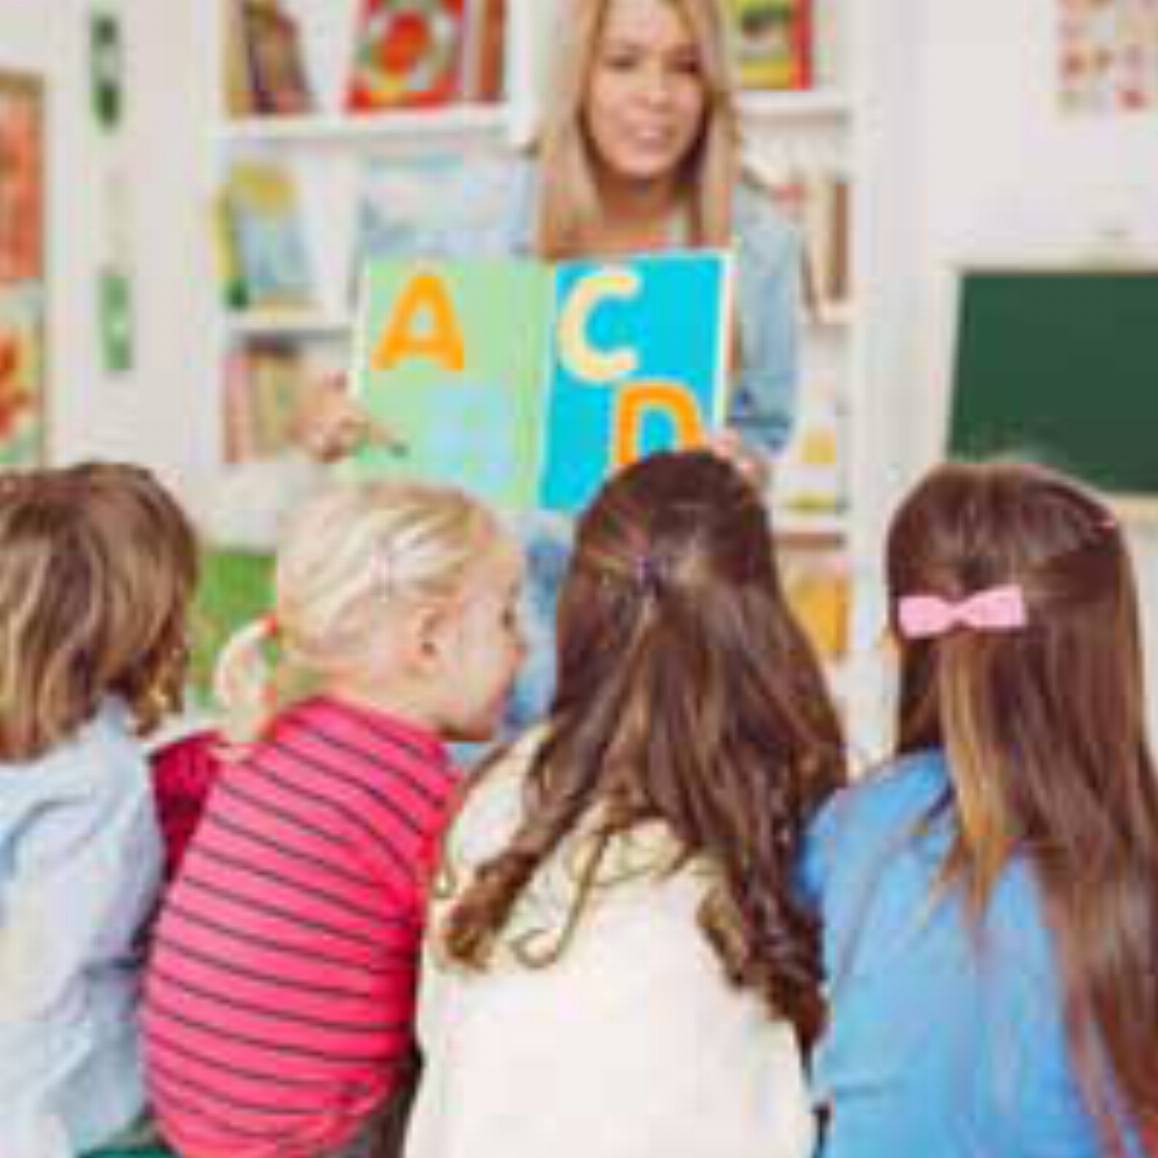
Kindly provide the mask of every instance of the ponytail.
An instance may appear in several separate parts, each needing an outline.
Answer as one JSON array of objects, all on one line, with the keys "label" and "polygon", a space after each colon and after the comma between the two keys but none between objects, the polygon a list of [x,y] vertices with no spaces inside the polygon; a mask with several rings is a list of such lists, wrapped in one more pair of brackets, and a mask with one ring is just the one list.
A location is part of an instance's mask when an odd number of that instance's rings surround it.
[{"label": "ponytail", "polygon": [[275,616],[271,613],[249,622],[235,632],[222,649],[213,673],[213,695],[226,711],[222,731],[228,742],[242,744],[250,742],[261,736],[280,707],[277,682],[277,666],[271,659],[269,653],[270,646],[279,642],[281,633]]}]

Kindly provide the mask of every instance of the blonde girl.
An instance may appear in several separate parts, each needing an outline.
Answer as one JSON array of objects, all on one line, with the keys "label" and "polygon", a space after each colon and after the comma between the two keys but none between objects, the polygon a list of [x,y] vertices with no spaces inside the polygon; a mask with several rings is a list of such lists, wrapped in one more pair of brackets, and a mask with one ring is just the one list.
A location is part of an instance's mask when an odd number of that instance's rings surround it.
[{"label": "blonde girl", "polygon": [[0,1150],[6,1158],[64,1158],[111,1141],[136,1121],[144,1106],[135,1011],[141,934],[156,901],[162,856],[146,763],[138,740],[179,704],[185,667],[185,619],[196,576],[196,545],[191,527],[172,497],[144,470],[120,463],[0,475],[0,855]]},{"label": "blonde girl", "polygon": [[548,719],[475,780],[445,842],[442,890],[430,925],[418,1023],[426,1064],[406,1153],[408,1157],[599,1158],[807,1158],[814,1138],[801,1058],[822,1023],[817,928],[792,893],[793,866],[803,825],[844,773],[839,733],[815,660],[788,610],[774,566],[770,526],[758,494],[726,460],[706,452],[650,456],[611,479],[582,519],[559,606],[559,690]]},{"label": "blonde girl", "polygon": [[[515,614],[522,568],[517,550],[489,512],[457,489],[395,482],[339,486],[311,501],[291,523],[277,556],[273,614],[243,630],[223,654],[219,675],[236,750],[225,760],[163,910],[147,978],[145,1024],[149,1077],[157,1114],[167,1138],[188,1158],[271,1158],[368,1153],[409,1064],[417,953],[423,918],[424,864],[456,781],[444,740],[485,740],[496,725],[523,649]],[[314,689],[304,698],[284,705],[262,651],[271,646]]]},{"label": "blonde girl", "polygon": [[886,549],[892,620],[901,655],[896,761],[834,802],[817,823],[806,872],[823,916],[832,1008],[830,1027],[818,1053],[815,1079],[833,1114],[824,1158],[912,1155],[1093,1158],[1151,1153],[1158,1138],[1158,781],[1144,730],[1144,697],[1135,587],[1122,531],[1106,505],[1061,475],[1018,464],[939,466],[915,488],[894,517]]}]

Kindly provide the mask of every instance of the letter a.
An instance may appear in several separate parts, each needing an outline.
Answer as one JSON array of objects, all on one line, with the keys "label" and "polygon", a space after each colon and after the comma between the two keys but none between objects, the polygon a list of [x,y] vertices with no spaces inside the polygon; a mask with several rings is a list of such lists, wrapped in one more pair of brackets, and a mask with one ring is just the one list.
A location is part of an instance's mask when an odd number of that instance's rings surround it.
[{"label": "letter a", "polygon": [[[447,288],[441,277],[431,272],[419,272],[407,282],[400,293],[373,355],[372,370],[387,371],[404,359],[424,357],[442,365],[446,370],[460,372],[465,368],[464,341]],[[428,325],[421,328],[415,322],[425,310],[429,320]]]}]

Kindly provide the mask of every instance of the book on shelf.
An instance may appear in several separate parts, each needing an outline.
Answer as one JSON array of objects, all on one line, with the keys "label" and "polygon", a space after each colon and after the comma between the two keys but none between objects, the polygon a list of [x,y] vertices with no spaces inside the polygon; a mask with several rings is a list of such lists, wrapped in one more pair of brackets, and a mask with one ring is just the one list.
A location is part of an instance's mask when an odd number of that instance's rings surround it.
[{"label": "book on shelf", "polygon": [[42,460],[44,434],[45,304],[44,283],[36,278],[13,281],[0,281],[0,468],[32,465]]},{"label": "book on shelf", "polygon": [[799,394],[799,413],[794,435],[777,464],[775,483],[776,502],[779,509],[798,515],[835,515],[847,510],[846,449],[846,416],[837,388],[821,381],[806,382]]},{"label": "book on shelf", "polygon": [[250,342],[236,346],[228,354],[225,367],[223,416],[225,461],[229,464],[276,457],[296,444],[296,415],[301,398],[312,376],[302,352],[295,343],[272,340]]},{"label": "book on shelf", "polygon": [[838,316],[848,306],[850,285],[849,220],[849,182],[844,175],[830,171],[813,174],[805,211],[806,250],[817,307],[821,317]]},{"label": "book on shelf", "polygon": [[209,220],[214,269],[217,277],[220,301],[228,310],[240,310],[245,308],[245,291],[234,234],[232,218],[228,197],[223,187],[211,198]]},{"label": "book on shelf", "polygon": [[758,175],[779,211],[794,224],[801,233],[803,262],[802,279],[804,304],[809,316],[819,320],[839,319],[848,309],[850,285],[850,197],[849,180],[843,173],[819,168]]},{"label": "book on shelf", "polygon": [[728,0],[732,27],[732,38],[736,69],[741,88],[748,89],[795,90],[808,89],[812,82],[812,0]]},{"label": "book on shelf", "polygon": [[307,253],[296,184],[291,170],[277,162],[253,158],[233,162],[227,176],[214,229],[219,256],[218,261],[227,299],[237,299],[246,309],[308,308],[314,301],[313,279]]},{"label": "book on shelf", "polygon": [[467,0],[465,33],[459,99],[469,103],[493,103],[502,99],[504,87],[506,29],[508,0]]},{"label": "book on shelf", "polygon": [[299,26],[296,19],[274,0],[227,0],[228,8],[225,24],[225,92],[227,109],[232,116],[267,115],[300,115],[313,111],[315,104],[307,76]]},{"label": "book on shelf", "polygon": [[605,476],[628,461],[663,447],[698,445],[723,418],[731,327],[730,261],[726,254],[701,251],[607,261],[542,262],[523,260],[457,262],[375,261],[365,266],[351,377],[356,394],[374,417],[400,437],[404,452],[367,446],[354,457],[356,471],[417,474],[457,483],[508,510],[578,510],[591,498]]},{"label": "book on shelf", "polygon": [[847,552],[843,547],[801,546],[794,543],[778,548],[778,561],[786,598],[796,617],[820,658],[827,663],[841,661],[848,653],[851,594],[850,565]]},{"label": "book on shelf", "polygon": [[345,106],[352,113],[364,113],[396,108],[434,107],[458,99],[461,90],[464,42],[466,37],[467,14],[464,0],[361,0]]}]

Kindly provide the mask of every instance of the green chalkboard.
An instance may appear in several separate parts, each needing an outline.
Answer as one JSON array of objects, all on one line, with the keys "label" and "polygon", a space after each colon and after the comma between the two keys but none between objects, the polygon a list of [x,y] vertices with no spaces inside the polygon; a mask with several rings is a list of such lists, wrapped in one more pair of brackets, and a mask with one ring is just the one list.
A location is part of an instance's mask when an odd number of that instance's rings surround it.
[{"label": "green chalkboard", "polygon": [[1158,271],[1023,272],[989,271],[963,273],[959,298],[948,451],[955,457],[1017,455],[1065,470],[1112,494],[1158,497]]}]

